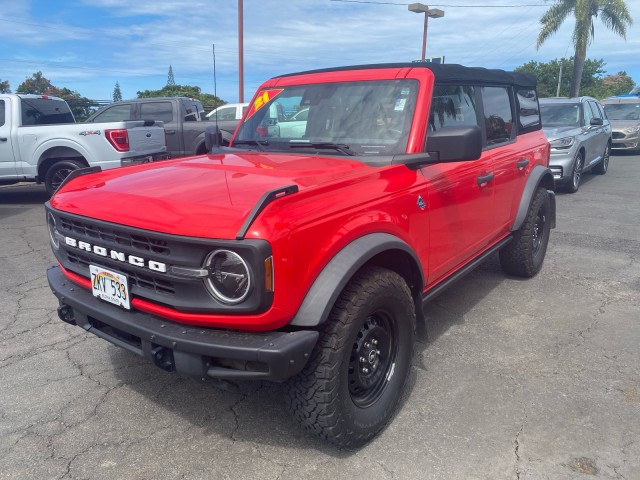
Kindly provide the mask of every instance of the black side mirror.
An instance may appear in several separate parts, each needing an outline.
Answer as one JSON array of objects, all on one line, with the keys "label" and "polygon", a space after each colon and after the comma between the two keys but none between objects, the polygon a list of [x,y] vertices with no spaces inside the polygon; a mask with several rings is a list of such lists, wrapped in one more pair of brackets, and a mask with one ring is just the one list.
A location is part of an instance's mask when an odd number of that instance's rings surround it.
[{"label": "black side mirror", "polygon": [[590,125],[593,126],[602,126],[603,124],[603,119],[601,118],[592,118],[590,121]]},{"label": "black side mirror", "polygon": [[430,155],[436,158],[441,162],[446,162],[467,161],[479,159],[482,153],[482,134],[479,126],[449,126],[428,133],[427,142],[427,150]]},{"label": "black side mirror", "polygon": [[215,125],[211,125],[206,127],[205,132],[205,147],[209,153],[214,147],[217,148],[221,147],[223,142],[222,138],[222,134],[219,128]]}]

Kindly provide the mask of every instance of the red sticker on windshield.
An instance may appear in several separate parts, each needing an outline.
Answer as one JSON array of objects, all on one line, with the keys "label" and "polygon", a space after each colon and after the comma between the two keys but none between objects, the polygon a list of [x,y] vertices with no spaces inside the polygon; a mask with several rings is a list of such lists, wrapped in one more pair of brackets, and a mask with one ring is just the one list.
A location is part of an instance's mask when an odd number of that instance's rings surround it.
[{"label": "red sticker on windshield", "polygon": [[285,89],[272,89],[261,91],[256,98],[251,106],[251,108],[245,118],[245,122],[254,115],[257,111],[282,92]]}]

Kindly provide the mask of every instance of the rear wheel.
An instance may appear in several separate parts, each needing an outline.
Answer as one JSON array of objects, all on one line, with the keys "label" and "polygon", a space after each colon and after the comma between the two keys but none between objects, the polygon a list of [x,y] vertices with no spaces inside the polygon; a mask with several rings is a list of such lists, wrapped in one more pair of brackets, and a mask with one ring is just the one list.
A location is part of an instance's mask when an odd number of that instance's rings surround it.
[{"label": "rear wheel", "polygon": [[549,195],[544,188],[539,188],[536,192],[528,211],[524,222],[520,229],[513,234],[513,240],[501,249],[499,256],[501,265],[505,272],[513,275],[530,278],[536,275],[542,267],[550,235],[551,221],[551,207]]},{"label": "rear wheel", "polygon": [[360,272],[343,291],[321,333],[320,339],[308,363],[302,372],[288,382],[287,407],[303,428],[341,447],[355,448],[364,444],[382,430],[392,417],[401,398],[410,369],[414,345],[416,317],[413,300],[407,284],[397,273],[373,266]]},{"label": "rear wheel", "polygon": [[584,165],[584,155],[580,152],[578,152],[575,159],[573,166],[571,178],[567,184],[565,188],[568,193],[576,193],[579,189],[582,172]]},{"label": "rear wheel", "polygon": [[57,189],[69,174],[73,171],[85,167],[83,163],[76,160],[67,159],[58,161],[49,167],[45,175],[45,186],[49,195],[53,195]]},{"label": "rear wheel", "polygon": [[603,175],[607,173],[609,163],[610,153],[610,145],[608,142],[603,154],[603,158],[601,162],[600,162],[592,169],[595,174]]}]

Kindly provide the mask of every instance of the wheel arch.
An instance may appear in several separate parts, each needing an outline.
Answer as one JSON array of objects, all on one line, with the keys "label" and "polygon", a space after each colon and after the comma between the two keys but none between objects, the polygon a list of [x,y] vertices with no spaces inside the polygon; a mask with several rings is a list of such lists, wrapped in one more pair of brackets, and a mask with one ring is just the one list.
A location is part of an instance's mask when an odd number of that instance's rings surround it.
[{"label": "wheel arch", "polygon": [[[513,232],[517,230],[522,226],[536,191],[540,186],[551,192],[555,192],[555,183],[552,171],[548,168],[537,164],[531,171],[525,185],[514,222],[510,230]],[[555,205],[555,195],[551,195],[552,203],[551,208],[552,212],[551,227],[555,227],[556,210]]]},{"label": "wheel arch", "polygon": [[44,179],[47,171],[57,161],[70,159],[80,161],[88,167],[89,164],[85,155],[81,152],[73,148],[66,146],[56,146],[48,149],[41,153],[38,162],[37,173],[39,179]]},{"label": "wheel arch", "polygon": [[408,244],[399,238],[387,233],[374,233],[359,238],[342,249],[323,269],[315,280],[305,297],[300,308],[290,324],[296,326],[313,327],[325,322],[340,294],[356,273],[366,266],[375,265],[393,270],[405,279],[412,293],[416,307],[416,315],[422,314],[418,307],[424,281],[421,265],[417,256]]}]

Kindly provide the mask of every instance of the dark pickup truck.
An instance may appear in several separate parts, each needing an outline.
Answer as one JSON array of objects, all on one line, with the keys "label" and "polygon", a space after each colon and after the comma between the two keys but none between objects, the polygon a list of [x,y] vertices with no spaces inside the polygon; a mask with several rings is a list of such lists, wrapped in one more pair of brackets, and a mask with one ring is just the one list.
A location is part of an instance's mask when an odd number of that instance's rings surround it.
[{"label": "dark pickup truck", "polygon": [[[155,98],[140,98],[112,103],[102,108],[88,118],[86,122],[97,122],[135,120],[160,120],[164,122],[166,137],[167,153],[172,157],[182,157],[202,154],[206,153],[204,134],[206,127],[215,123],[215,122],[205,120],[203,104],[199,100],[183,97],[157,97]],[[217,124],[222,134],[223,145],[228,145],[239,122],[238,120],[218,120]]]}]

